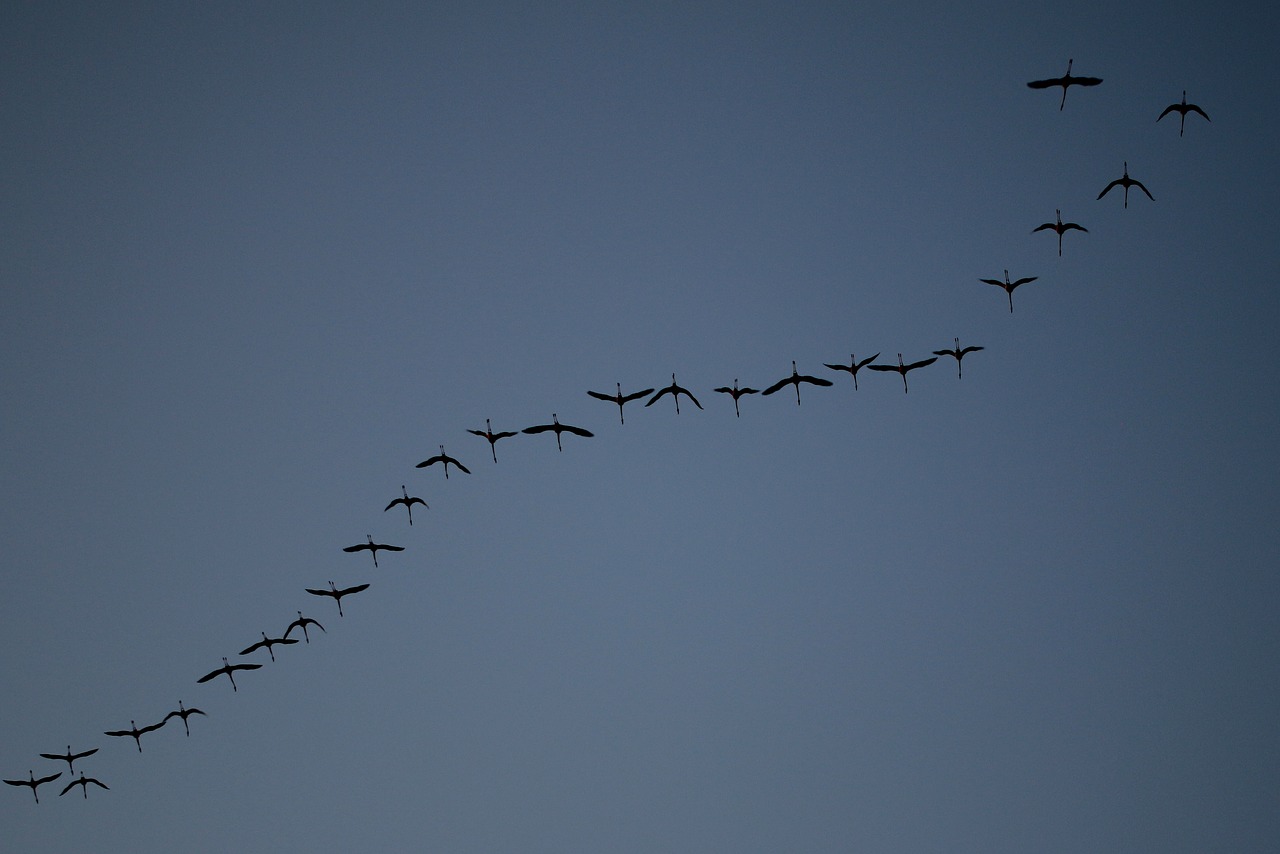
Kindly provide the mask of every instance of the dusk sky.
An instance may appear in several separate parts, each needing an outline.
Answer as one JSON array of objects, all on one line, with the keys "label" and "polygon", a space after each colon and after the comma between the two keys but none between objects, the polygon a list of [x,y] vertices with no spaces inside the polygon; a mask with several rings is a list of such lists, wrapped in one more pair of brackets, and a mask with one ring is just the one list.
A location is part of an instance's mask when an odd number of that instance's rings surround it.
[{"label": "dusk sky", "polygon": [[[9,851],[872,852],[1275,852],[1280,835],[1280,423],[1277,117],[1272,89],[1280,13],[1203,4],[353,3],[90,4],[9,2],[0,7],[0,305],[1,779],[63,775],[38,790],[0,786],[0,839]],[[847,374],[825,364],[924,360],[956,339],[985,349],[911,372]],[[237,655],[264,633],[278,638],[300,610],[324,625],[305,643]],[[665,387],[673,378],[698,397],[616,406],[585,394]],[[520,435],[490,445],[466,429],[522,430],[554,416],[595,436]],[[769,387],[792,371],[835,383],[731,400],[717,386]],[[102,733],[160,721],[181,702],[207,712],[132,740]],[[1094,87],[1033,91],[1027,81],[1063,76],[1069,61]],[[415,468],[443,447],[471,471]],[[258,669],[196,684],[225,657]],[[304,589],[371,585],[335,604]],[[111,788],[58,794],[82,770]],[[431,506],[384,511],[403,486]],[[1098,196],[1126,167],[1140,189]],[[1089,231],[1039,231],[1058,211]],[[405,551],[346,554],[369,536]],[[1211,117],[1166,115],[1184,94]],[[74,767],[38,756],[99,748]],[[1007,295],[980,279],[1037,278]]]}]

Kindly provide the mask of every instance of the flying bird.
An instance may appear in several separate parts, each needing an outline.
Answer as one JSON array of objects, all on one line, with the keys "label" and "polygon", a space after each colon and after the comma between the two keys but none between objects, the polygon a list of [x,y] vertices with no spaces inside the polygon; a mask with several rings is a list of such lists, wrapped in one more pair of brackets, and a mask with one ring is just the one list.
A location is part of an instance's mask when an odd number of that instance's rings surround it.
[{"label": "flying bird", "polygon": [[962,360],[965,355],[969,353],[979,351],[985,348],[981,346],[970,346],[960,349],[958,337],[953,339],[955,343],[955,349],[945,349],[937,351],[933,351],[936,356],[941,356],[948,355],[953,357],[957,360],[958,378],[962,379]]},{"label": "flying bird", "polygon": [[592,397],[601,400],[615,403],[619,406],[620,423],[625,423],[623,412],[623,407],[625,403],[647,396],[653,392],[652,388],[647,389],[626,395],[621,394],[620,383],[616,383],[617,391],[616,395],[608,395],[604,393],[588,390],[587,394]]},{"label": "flying bird", "polygon": [[907,382],[907,372],[929,365],[937,361],[937,356],[909,364],[904,364],[902,354],[898,353],[898,365],[870,365],[869,368],[876,371],[892,371],[900,373],[904,383],[904,393],[908,393]]},{"label": "flying bird", "polygon": [[679,396],[682,394],[688,397],[699,409],[703,408],[696,398],[686,389],[678,385],[675,380],[675,375],[673,372],[672,377],[672,384],[658,391],[645,405],[647,407],[652,405],[664,395],[670,393],[673,397],[675,401],[677,414],[679,414]]},{"label": "flying bird", "polygon": [[289,625],[284,635],[286,639],[294,628],[299,628],[303,631],[305,640],[309,645],[309,637],[307,629],[307,625],[315,625],[323,632],[327,633],[323,626],[317,621],[311,618],[304,617],[301,611],[297,611],[298,618]]},{"label": "flying bird", "polygon": [[107,731],[104,734],[108,736],[119,737],[133,737],[137,745],[138,752],[142,752],[140,738],[142,734],[160,729],[167,722],[167,717],[158,723],[140,728],[137,727],[135,722],[131,720],[131,730]]},{"label": "flying bird", "polygon": [[243,655],[248,655],[260,648],[267,648],[272,661],[275,662],[274,653],[272,647],[277,644],[286,645],[291,645],[297,643],[296,639],[288,639],[287,637],[275,638],[268,638],[265,632],[262,632],[262,640],[254,643],[247,647],[238,654]]},{"label": "flying bird", "polygon": [[70,745],[68,745],[66,754],[56,754],[40,753],[40,757],[55,760],[60,760],[67,761],[71,772],[74,772],[74,761],[94,754],[98,751],[98,748],[91,749],[80,753],[72,753]]},{"label": "flying bird", "polygon": [[716,392],[728,394],[732,396],[735,408],[735,414],[740,418],[739,406],[738,401],[741,396],[751,394],[759,393],[759,389],[749,388],[739,388],[737,378],[735,378],[733,387],[719,387],[712,390]]},{"label": "flying bird", "polygon": [[1113,188],[1117,186],[1123,187],[1124,191],[1124,207],[1127,208],[1127,196],[1129,187],[1135,186],[1142,190],[1154,202],[1153,197],[1144,185],[1139,181],[1130,178],[1127,169],[1127,161],[1125,161],[1123,176],[1110,182],[1099,194],[1097,199],[1101,199]]},{"label": "flying bird", "polygon": [[179,717],[183,720],[185,733],[189,737],[188,717],[193,714],[198,714],[207,717],[207,713],[195,707],[190,708],[186,708],[181,700],[179,702],[179,709],[169,712],[165,718],[165,722],[172,717]]},{"label": "flying bird", "polygon": [[444,453],[444,445],[439,445],[440,454],[431,457],[417,464],[415,468],[423,468],[434,464],[438,462],[443,463],[446,480],[449,477],[448,468],[451,463],[464,473],[470,474],[470,471],[460,462],[456,459]]},{"label": "flying bird", "polygon": [[1185,127],[1185,119],[1188,112],[1193,112],[1199,114],[1208,121],[1210,120],[1207,114],[1197,105],[1188,103],[1186,99],[1186,90],[1183,90],[1181,103],[1170,104],[1160,115],[1157,120],[1158,122],[1171,112],[1178,112],[1180,115],[1180,137],[1183,136],[1183,132]]},{"label": "flying bird", "polygon": [[329,581],[330,590],[305,588],[306,592],[320,596],[331,596],[337,604],[341,618],[343,615],[341,603],[341,598],[346,595],[363,591],[371,585],[366,583],[338,590],[333,581]]},{"label": "flying bird", "polygon": [[[45,777],[35,779],[33,773],[29,768],[29,780],[4,780],[5,783],[15,786],[27,786],[31,788],[37,804],[39,803],[38,798],[37,787],[43,784],[57,779],[61,776],[61,772]],[[49,758],[64,758],[59,756]]]},{"label": "flying bird", "polygon": [[395,499],[384,508],[384,513],[396,505],[403,504],[408,509],[409,524],[413,526],[412,515],[412,505],[419,504],[429,509],[429,507],[424,500],[419,497],[412,497],[408,496],[406,487],[402,484],[403,497]]},{"label": "flying bird", "polygon": [[1067,72],[1062,77],[1031,81],[1027,83],[1028,87],[1035,89],[1043,89],[1061,86],[1063,90],[1060,106],[1060,112],[1065,104],[1067,88],[1072,85],[1087,86],[1094,86],[1103,82],[1101,78],[1089,77],[1077,77],[1071,75],[1071,71],[1073,60],[1069,59]]},{"label": "flying bird", "polygon": [[1026,277],[1010,282],[1007,268],[1004,272],[1005,276],[1004,281],[992,279],[980,279],[981,282],[997,286],[1002,288],[1007,291],[1010,310],[1011,314],[1013,311],[1012,294],[1014,289],[1024,284],[1032,282],[1038,279],[1038,277]]},{"label": "flying bird", "polygon": [[494,433],[491,429],[490,419],[486,418],[486,428],[484,431],[468,429],[467,432],[486,438],[490,444],[494,462],[496,463],[496,442],[501,439],[516,436],[518,432],[502,432]]},{"label": "flying bird", "polygon": [[794,386],[798,405],[800,404],[800,382],[809,383],[818,386],[833,386],[832,381],[812,376],[798,374],[796,362],[792,360],[793,371],[791,376],[783,379],[763,390],[762,394],[766,396],[773,394],[789,384]]},{"label": "flying bird", "polygon": [[86,778],[82,770],[79,779],[70,783],[60,792],[60,796],[64,795],[76,785],[81,785],[85,800],[87,800],[87,784],[92,783],[104,789],[110,788],[95,778]]},{"label": "flying bird", "polygon": [[262,665],[256,664],[245,664],[229,665],[227,657],[223,657],[224,666],[213,671],[197,679],[198,684],[210,681],[219,675],[226,674],[230,680],[233,687],[233,691],[238,691],[234,678],[234,671],[259,669]]},{"label": "flying bird", "polygon": [[1082,231],[1087,233],[1087,229],[1074,222],[1062,223],[1060,209],[1056,211],[1056,223],[1051,223],[1047,222],[1040,225],[1033,229],[1031,233],[1047,229],[1055,231],[1058,236],[1058,253],[1061,258],[1062,252],[1062,237],[1065,232],[1073,229]]},{"label": "flying bird", "polygon": [[561,433],[567,432],[584,437],[593,437],[593,433],[583,428],[569,425],[563,425],[558,422],[557,414],[553,413],[553,424],[535,425],[521,431],[527,434],[535,434],[550,431],[555,431],[558,449],[562,451],[561,442]]},{"label": "flying bird", "polygon": [[369,550],[372,554],[375,567],[378,566],[376,555],[377,550],[383,550],[396,552],[403,551],[404,547],[385,544],[374,543],[371,535],[366,535],[369,542],[342,548],[344,552],[352,553],[364,550]]},{"label": "flying bird", "polygon": [[879,352],[859,362],[851,352],[850,356],[851,362],[849,366],[838,364],[834,364],[824,363],[825,366],[834,370],[841,370],[849,372],[852,376],[855,387],[855,391],[858,389],[857,378],[858,371],[867,366],[879,356]]}]

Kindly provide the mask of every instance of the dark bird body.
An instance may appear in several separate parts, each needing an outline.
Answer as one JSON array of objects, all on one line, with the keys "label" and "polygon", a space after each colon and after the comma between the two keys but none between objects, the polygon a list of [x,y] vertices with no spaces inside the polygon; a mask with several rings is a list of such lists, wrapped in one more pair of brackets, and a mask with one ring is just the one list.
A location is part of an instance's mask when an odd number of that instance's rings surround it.
[{"label": "dark bird body", "polygon": [[91,749],[80,753],[72,753],[70,745],[68,745],[66,754],[52,754],[44,753],[38,754],[43,758],[54,760],[62,760],[68,762],[70,771],[74,773],[74,761],[95,754],[98,750],[98,748]]},{"label": "dark bird body", "polygon": [[1112,189],[1117,186],[1123,187],[1124,191],[1124,207],[1127,208],[1127,196],[1129,187],[1135,186],[1142,190],[1154,202],[1153,197],[1144,185],[1139,181],[1130,178],[1127,169],[1127,160],[1124,164],[1124,171],[1122,177],[1111,182],[1099,193],[1097,199],[1101,199]]},{"label": "dark bird body", "polygon": [[198,714],[207,717],[207,713],[195,707],[190,708],[186,708],[181,700],[179,702],[179,709],[169,712],[164,719],[165,723],[170,717],[179,717],[183,720],[185,733],[189,737],[189,730],[188,719],[191,714]]},{"label": "dark bird body", "polygon": [[620,423],[625,423],[623,412],[623,407],[625,403],[647,396],[653,392],[652,388],[647,389],[626,395],[621,394],[620,383],[617,383],[617,393],[614,395],[608,395],[604,393],[588,390],[587,394],[592,397],[601,400],[616,403],[619,409],[620,419]]},{"label": "dark bird body", "polygon": [[904,364],[902,354],[899,352],[898,357],[899,362],[898,365],[869,365],[870,370],[886,372],[892,371],[900,373],[904,384],[904,393],[908,393],[907,380],[907,372],[927,366],[937,361],[937,356],[909,364]]},{"label": "dark bird body", "polygon": [[936,356],[952,356],[957,360],[958,378],[962,379],[962,360],[965,355],[969,353],[979,351],[985,348],[981,346],[969,346],[961,349],[959,345],[958,337],[954,339],[955,345],[955,349],[946,349],[938,351],[933,351]]},{"label": "dark bird body", "polygon": [[334,582],[329,581],[330,590],[305,588],[306,592],[320,596],[328,596],[333,597],[339,608],[340,617],[344,616],[343,615],[341,603],[341,598],[346,595],[360,592],[368,588],[370,584],[366,583],[338,590]]},{"label": "dark bird body", "polygon": [[593,433],[583,428],[561,424],[558,420],[557,413],[553,413],[553,424],[535,425],[521,431],[527,434],[536,434],[549,431],[555,432],[558,449],[562,452],[561,439],[561,434],[566,432],[583,437],[594,437]]},{"label": "dark bird body", "polygon": [[140,738],[142,734],[160,729],[166,723],[167,717],[158,723],[140,728],[137,727],[135,722],[131,720],[131,730],[107,731],[104,734],[108,736],[119,737],[124,737],[128,736],[134,738],[139,752],[142,752]]},{"label": "dark bird body", "polygon": [[738,402],[740,397],[744,395],[760,393],[758,389],[750,388],[739,388],[737,378],[735,378],[733,387],[719,387],[712,390],[716,392],[729,394],[733,399],[736,417],[740,417],[739,405]]},{"label": "dark bird body", "polygon": [[305,640],[309,645],[309,639],[307,625],[314,625],[319,628],[322,632],[327,632],[319,622],[311,618],[304,617],[301,611],[297,611],[298,618],[289,625],[284,635],[286,639],[294,628],[299,628],[303,631]]},{"label": "dark bird body", "polygon": [[851,352],[850,357],[851,361],[849,366],[834,364],[824,363],[825,366],[833,370],[839,370],[849,372],[852,376],[855,387],[855,391],[858,389],[857,378],[858,371],[867,366],[879,356],[879,352],[859,362]]},{"label": "dark bird body", "polygon": [[1056,211],[1056,223],[1051,223],[1047,222],[1040,225],[1033,229],[1031,234],[1043,230],[1052,230],[1056,232],[1058,236],[1058,253],[1061,258],[1062,252],[1062,237],[1065,232],[1071,230],[1079,230],[1087,233],[1087,229],[1074,222],[1063,223],[1061,219],[1061,214],[1060,209]]},{"label": "dark bird body", "polygon": [[486,418],[486,428],[484,431],[468,429],[467,432],[486,438],[490,444],[494,462],[496,463],[496,442],[501,439],[512,437],[519,435],[515,432],[510,432],[506,431],[494,433],[491,429],[490,419]]},{"label": "dark bird body", "polygon": [[[38,778],[34,778],[33,771],[29,770],[29,780],[4,780],[5,783],[15,786],[26,786],[31,788],[37,804],[39,803],[38,798],[37,787],[46,783],[57,779],[61,776],[61,772],[46,777]],[[59,756],[49,758],[65,758]]]},{"label": "dark bird body", "polygon": [[403,497],[395,499],[384,508],[384,512],[388,511],[393,507],[402,504],[407,508],[408,514],[409,524],[413,526],[412,515],[412,505],[419,504],[428,509],[429,507],[424,500],[419,497],[412,497],[408,496],[406,487],[402,484]]},{"label": "dark bird body", "polygon": [[440,453],[417,464],[415,468],[422,468],[427,467],[436,463],[443,463],[446,479],[449,479],[449,465],[452,464],[464,473],[470,474],[470,471],[456,459],[445,454],[443,445],[439,445]]},{"label": "dark bird body", "polygon": [[696,397],[686,389],[678,385],[675,380],[675,375],[673,372],[672,377],[672,384],[658,391],[645,405],[647,407],[652,405],[663,396],[670,393],[675,401],[676,411],[679,415],[679,396],[682,394],[689,398],[699,409],[703,409]]},{"label": "dark bird body", "polygon": [[807,383],[819,386],[833,386],[832,381],[825,379],[807,375],[799,375],[794,359],[792,363],[793,368],[791,376],[783,379],[763,390],[762,395],[766,396],[771,395],[787,385],[794,385],[798,406],[800,403],[800,383]]},{"label": "dark bird body", "polygon": [[255,664],[244,664],[230,665],[227,658],[223,657],[224,666],[213,671],[197,679],[197,683],[204,683],[209,681],[220,675],[227,675],[233,687],[233,691],[238,691],[234,678],[234,672],[238,670],[251,670],[258,669],[263,665]]},{"label": "dark bird body", "polygon": [[369,542],[342,548],[344,552],[352,553],[364,550],[369,550],[372,554],[375,567],[378,566],[376,555],[377,550],[383,550],[395,552],[403,551],[404,547],[385,544],[374,543],[371,535],[366,535]]},{"label": "dark bird body", "polygon": [[110,788],[95,778],[86,778],[82,770],[79,779],[70,783],[60,792],[60,796],[64,795],[77,785],[82,786],[82,791],[86,800],[87,798],[87,785],[91,783],[105,789]]},{"label": "dark bird body", "polygon": [[248,655],[260,648],[267,648],[271,659],[275,663],[274,653],[272,649],[274,645],[291,645],[297,643],[296,639],[288,639],[287,637],[275,638],[268,638],[265,632],[262,632],[262,640],[254,643],[247,647],[238,654],[243,655]]},{"label": "dark bird body", "polygon": [[1062,77],[1027,82],[1028,88],[1039,89],[1051,88],[1055,86],[1061,86],[1063,91],[1060,106],[1060,111],[1064,108],[1067,89],[1070,85],[1089,86],[1094,86],[1103,82],[1101,78],[1089,77],[1077,77],[1071,75],[1071,71],[1073,60],[1069,59],[1067,72]]},{"label": "dark bird body", "polygon": [[1194,104],[1189,104],[1186,99],[1186,91],[1183,90],[1181,103],[1174,103],[1165,108],[1156,121],[1158,122],[1171,112],[1178,112],[1180,115],[1180,137],[1182,136],[1185,128],[1185,119],[1188,112],[1193,112],[1210,121],[1208,115],[1198,106]]},{"label": "dark bird body", "polygon": [[1039,277],[1026,277],[1010,282],[1008,270],[1003,271],[1005,276],[1004,281],[989,279],[980,279],[981,282],[1000,287],[1007,291],[1010,310],[1011,314],[1013,312],[1012,293],[1019,286],[1035,281]]}]

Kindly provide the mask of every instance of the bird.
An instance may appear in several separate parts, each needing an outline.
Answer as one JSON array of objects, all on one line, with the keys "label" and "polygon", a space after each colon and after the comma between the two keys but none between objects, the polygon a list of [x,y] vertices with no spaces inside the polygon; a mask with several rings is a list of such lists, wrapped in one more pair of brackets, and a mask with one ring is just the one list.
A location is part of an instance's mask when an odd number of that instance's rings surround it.
[{"label": "bird", "polygon": [[172,717],[179,717],[183,720],[185,733],[189,737],[188,717],[193,714],[198,714],[207,717],[207,713],[195,707],[190,708],[186,708],[181,700],[179,702],[179,709],[169,712],[164,719],[166,721]]},{"label": "bird", "polygon": [[1092,77],[1075,77],[1071,75],[1071,71],[1073,60],[1069,59],[1067,72],[1062,77],[1031,81],[1027,83],[1028,88],[1039,89],[1050,88],[1054,86],[1061,86],[1063,90],[1062,99],[1060,106],[1060,111],[1064,108],[1067,89],[1070,85],[1093,86],[1100,84],[1103,79]]},{"label": "bird", "polygon": [[399,504],[403,504],[408,509],[409,524],[413,526],[412,517],[412,506],[415,504],[420,504],[428,509],[430,509],[424,500],[419,497],[412,497],[408,496],[406,487],[402,484],[403,497],[395,499],[384,508],[384,513]]},{"label": "bird", "polygon": [[491,430],[490,419],[486,418],[486,428],[484,431],[468,429],[467,432],[486,438],[490,444],[494,462],[496,463],[496,442],[501,439],[519,435],[515,432],[508,432],[506,431],[495,433]]},{"label": "bird", "polygon": [[248,655],[260,648],[267,648],[272,661],[275,662],[274,653],[272,647],[277,644],[288,645],[297,644],[296,639],[289,639],[285,637],[272,639],[267,637],[266,633],[262,632],[262,640],[247,647],[238,654],[243,655]]},{"label": "bird", "polygon": [[70,745],[68,745],[66,754],[56,754],[40,753],[40,757],[55,760],[60,760],[67,761],[71,772],[74,772],[74,761],[94,754],[98,751],[98,747],[87,751],[73,754]]},{"label": "bird", "polygon": [[131,719],[131,729],[127,730],[111,731],[107,731],[103,734],[110,736],[119,737],[129,736],[134,738],[138,748],[138,752],[142,752],[140,738],[142,734],[160,729],[166,723],[167,717],[158,723],[140,728],[137,727],[135,722]]},{"label": "bird", "polygon": [[377,550],[384,550],[396,552],[403,551],[404,547],[385,544],[374,543],[371,535],[366,535],[369,542],[342,548],[344,552],[352,553],[364,550],[368,550],[372,552],[375,567],[378,566],[376,555]]},{"label": "bird", "polygon": [[238,691],[237,687],[234,681],[234,671],[239,670],[249,670],[258,669],[263,665],[255,664],[245,664],[229,665],[227,657],[223,657],[224,666],[213,671],[197,679],[198,684],[210,681],[219,675],[226,674],[230,680],[233,687],[233,691]]},{"label": "bird", "polygon": [[1101,199],[1113,188],[1121,185],[1124,189],[1124,207],[1127,208],[1127,196],[1129,187],[1135,186],[1142,190],[1154,202],[1154,198],[1143,184],[1139,181],[1130,178],[1127,169],[1127,161],[1125,160],[1123,176],[1110,182],[1098,195],[1097,199]]},{"label": "bird", "polygon": [[936,356],[923,360],[909,364],[904,364],[902,354],[898,353],[898,365],[870,365],[870,370],[883,371],[893,371],[901,374],[904,384],[904,393],[908,393],[907,382],[907,373],[912,370],[932,364],[937,360]]},{"label": "bird", "polygon": [[1058,253],[1061,258],[1062,252],[1062,237],[1065,232],[1073,229],[1082,231],[1087,233],[1087,229],[1074,222],[1063,223],[1061,219],[1061,214],[1060,209],[1056,211],[1056,223],[1047,222],[1040,225],[1033,229],[1031,233],[1047,229],[1056,231],[1058,238]]},{"label": "bird", "polygon": [[[37,804],[39,803],[38,798],[37,787],[43,784],[57,779],[61,776],[61,772],[49,776],[36,779],[32,771],[29,768],[29,780],[4,780],[5,783],[15,786],[27,786],[31,788]],[[49,758],[64,758],[59,756]]]},{"label": "bird", "polygon": [[962,370],[961,366],[963,357],[967,354],[973,352],[983,350],[983,346],[970,346],[960,349],[958,337],[953,339],[955,343],[955,349],[945,349],[932,352],[938,356],[942,356],[947,355],[952,356],[957,360],[958,378],[962,378]]},{"label": "bird", "polygon": [[726,393],[732,396],[735,408],[735,414],[740,417],[738,400],[743,395],[760,393],[758,389],[750,388],[739,388],[737,379],[736,377],[732,388],[726,387],[719,387],[712,390],[721,393]]},{"label": "bird", "polygon": [[110,788],[95,778],[86,778],[82,770],[79,779],[71,782],[60,792],[60,796],[64,795],[72,789],[76,785],[81,785],[84,797],[87,801],[87,784],[92,783],[104,789]]},{"label": "bird", "polygon": [[301,628],[304,634],[304,638],[309,645],[309,637],[307,627],[309,624],[317,626],[323,632],[327,632],[319,622],[311,618],[304,617],[301,611],[297,611],[298,618],[289,625],[284,635],[286,639],[294,628]]},{"label": "bird", "polygon": [[658,391],[645,405],[647,407],[652,405],[664,395],[670,393],[673,397],[675,401],[677,414],[679,414],[679,397],[682,393],[689,398],[699,409],[703,408],[694,395],[684,388],[678,385],[675,380],[675,375],[673,372],[672,377],[672,384]]},{"label": "bird", "polygon": [[798,406],[800,403],[800,383],[804,382],[820,386],[833,386],[832,381],[812,376],[798,374],[796,362],[792,359],[792,375],[777,382],[764,390],[762,394],[766,396],[773,394],[788,384],[794,385]]},{"label": "bird", "polygon": [[623,407],[625,403],[647,396],[653,392],[652,388],[647,389],[626,395],[621,394],[620,383],[616,383],[617,391],[616,395],[608,395],[604,393],[588,390],[587,394],[592,397],[601,400],[615,403],[619,406],[620,423],[625,423],[623,412]]},{"label": "bird", "polygon": [[1025,277],[1011,282],[1009,279],[1009,274],[1007,269],[1004,270],[1005,278],[1003,282],[999,280],[991,279],[980,279],[981,282],[1001,287],[1007,292],[1010,309],[1011,314],[1013,311],[1012,294],[1014,289],[1024,284],[1032,282],[1038,279],[1038,277]]},{"label": "bird", "polygon": [[340,617],[344,616],[343,615],[341,603],[341,598],[346,595],[363,591],[371,585],[366,583],[338,590],[333,581],[329,581],[330,590],[305,588],[306,592],[316,595],[333,597],[339,608]]},{"label": "bird", "polygon": [[521,431],[527,434],[535,434],[550,431],[555,431],[558,449],[562,451],[561,442],[561,433],[567,432],[584,437],[594,437],[593,433],[583,428],[559,424],[557,415],[553,412],[553,424],[534,425]]},{"label": "bird", "polygon": [[1186,99],[1186,90],[1183,90],[1181,103],[1174,103],[1165,108],[1158,118],[1157,122],[1164,118],[1168,113],[1177,111],[1180,115],[1180,137],[1182,136],[1185,128],[1185,119],[1188,112],[1194,112],[1204,117],[1207,121],[1211,121],[1207,114],[1197,105],[1188,103]]},{"label": "bird", "polygon": [[847,366],[843,365],[824,363],[825,366],[834,370],[841,370],[849,372],[852,376],[855,387],[855,392],[858,388],[857,381],[857,372],[879,357],[880,353],[878,351],[876,354],[859,362],[852,352],[850,355],[851,363]]},{"label": "bird", "polygon": [[423,468],[438,462],[443,462],[446,479],[449,477],[448,468],[451,463],[464,473],[470,474],[470,471],[458,460],[444,453],[444,445],[439,445],[440,453],[417,464],[415,468]]}]

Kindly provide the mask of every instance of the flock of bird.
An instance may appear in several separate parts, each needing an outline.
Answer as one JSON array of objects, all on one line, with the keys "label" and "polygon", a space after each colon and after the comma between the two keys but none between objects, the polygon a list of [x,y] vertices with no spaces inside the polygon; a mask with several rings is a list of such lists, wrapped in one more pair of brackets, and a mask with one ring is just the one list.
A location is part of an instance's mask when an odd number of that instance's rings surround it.
[{"label": "flock of bird", "polygon": [[[880,352],[860,360],[851,352],[848,364],[823,363],[832,371],[850,373],[856,392],[861,369],[900,374],[905,393],[909,392],[907,373],[932,365],[942,356],[955,358],[959,380],[965,355],[985,349],[974,345],[961,348],[958,336],[953,347],[934,350],[931,357],[907,363],[899,352],[896,363],[876,363]],[[625,394],[617,382],[613,394],[588,390],[589,397],[618,405],[620,424],[625,424],[625,404],[646,398],[645,407],[652,406],[667,395],[671,395],[678,415],[682,395],[700,410],[704,408],[692,391],[679,385],[673,372],[670,385],[660,389],[648,388]],[[801,401],[801,384],[831,388],[833,380],[799,373],[796,362],[792,360],[790,373],[762,390],[740,386],[736,377],[731,386],[714,387],[713,391],[731,396],[736,417],[741,417],[739,401],[745,395],[772,395],[792,385],[798,406]],[[522,434],[554,433],[558,450],[563,451],[562,434],[590,438],[595,435],[585,428],[561,423],[554,412],[550,423],[538,424],[515,431],[494,431],[488,418],[484,430],[470,429],[466,431],[489,442],[493,462],[497,463],[496,442]],[[309,625],[325,632],[323,625],[299,611],[280,637],[273,638],[261,631],[261,639],[245,647],[238,655],[246,656],[265,648],[272,662],[276,660],[273,647],[298,644],[298,639],[289,636],[297,629],[309,645]],[[168,712],[159,722],[140,727],[131,719],[130,728],[104,731],[105,736],[134,739],[138,752],[142,752],[141,736],[162,729],[171,718],[179,717],[189,738],[189,716],[208,714],[179,700],[177,709]],[[1073,60],[1069,60],[1064,76],[1028,82],[1030,89],[1063,88],[1059,109],[1063,110],[1069,86],[1094,87],[1103,82],[1100,78],[1072,76]],[[239,692],[233,675],[238,671],[254,671],[264,666],[258,663],[230,663],[230,657],[222,657],[223,665],[194,680],[201,685],[225,674],[234,692]],[[328,589],[304,588],[308,594],[332,598],[343,618],[342,598],[368,589],[371,584],[363,583],[340,589],[330,580]],[[1129,187],[1136,187],[1154,202],[1154,198],[1145,185],[1129,176],[1126,160],[1121,177],[1108,183],[1096,198],[1100,200],[1116,187],[1122,187],[1126,209]],[[442,443],[437,454],[415,465],[423,469],[440,463],[447,481],[450,465],[466,475],[472,473],[461,461],[447,454]],[[1011,280],[1007,268],[1002,279],[982,279],[978,281],[999,287],[1008,293],[1009,312],[1013,313],[1013,290],[1038,279],[1035,275]],[[68,744],[65,753],[39,753],[43,759],[68,763],[68,774],[74,774],[74,763],[99,753],[97,747],[75,753]],[[10,786],[30,788],[37,804],[39,786],[61,779],[62,772],[36,777],[30,768],[27,779],[4,779]],[[1180,116],[1180,137],[1184,134],[1186,114],[1193,113],[1210,120],[1201,107],[1187,102],[1184,89],[1181,102],[1168,105],[1156,120],[1176,111]],[[370,534],[364,542],[342,548],[347,553],[369,551],[376,569],[378,551],[401,552],[405,547],[375,542]],[[1075,222],[1064,222],[1058,209],[1055,222],[1043,223],[1031,231],[1053,230],[1058,236],[1058,256],[1062,255],[1062,237],[1068,230],[1088,231]],[[389,502],[383,512],[402,505],[407,510],[409,526],[413,525],[413,506],[429,507],[422,498],[410,495],[402,483],[402,496]],[[86,800],[89,785],[110,789],[104,782],[81,773],[61,790],[60,797],[79,785]]]}]

